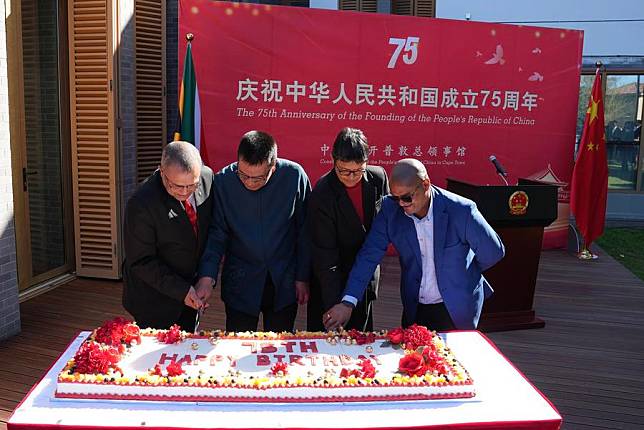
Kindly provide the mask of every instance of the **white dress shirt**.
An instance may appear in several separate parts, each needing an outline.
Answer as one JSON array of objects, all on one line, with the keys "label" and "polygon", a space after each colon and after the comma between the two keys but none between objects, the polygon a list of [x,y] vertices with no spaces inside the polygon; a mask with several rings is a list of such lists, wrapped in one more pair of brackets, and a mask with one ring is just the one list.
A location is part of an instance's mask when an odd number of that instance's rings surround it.
[{"label": "white dress shirt", "polygon": [[443,301],[442,297],[439,291],[434,261],[433,214],[433,200],[431,198],[427,215],[421,219],[418,218],[414,215],[407,215],[413,220],[420,249],[422,268],[422,277],[419,292],[419,303],[424,304],[435,304]]},{"label": "white dress shirt", "polygon": [[[434,304],[443,302],[438,286],[434,261],[433,218],[433,200],[431,198],[427,214],[424,218],[420,219],[413,215],[407,215],[413,220],[420,249],[422,268],[422,277],[419,292],[419,303],[424,304]],[[358,300],[354,296],[345,295],[341,300],[352,303],[356,307]]]}]

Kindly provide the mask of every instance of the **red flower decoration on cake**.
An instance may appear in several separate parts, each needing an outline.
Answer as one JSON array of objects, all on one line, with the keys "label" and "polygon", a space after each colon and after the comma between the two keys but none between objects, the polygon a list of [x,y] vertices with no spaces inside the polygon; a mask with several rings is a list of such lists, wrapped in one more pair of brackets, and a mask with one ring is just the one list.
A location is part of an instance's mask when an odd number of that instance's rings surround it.
[{"label": "red flower decoration on cake", "polygon": [[351,376],[357,377],[357,378],[361,376],[361,374],[360,370],[356,369],[354,369],[342,368],[340,375],[341,378],[347,378]]},{"label": "red flower decoration on cake", "polygon": [[110,346],[119,347],[123,344],[131,345],[134,340],[140,343],[140,328],[134,323],[121,317],[118,317],[105,322],[102,326],[95,330],[94,334],[94,338],[97,342],[105,344]]},{"label": "red flower decoration on cake", "polygon": [[374,378],[375,376],[376,370],[372,363],[370,359],[364,359],[359,362],[359,363],[362,373],[361,377],[364,378]]},{"label": "red flower decoration on cake", "polygon": [[282,376],[287,374],[288,372],[288,364],[285,362],[278,362],[272,366],[270,370],[273,375],[278,376]]},{"label": "red flower decoration on cake", "polygon": [[347,337],[351,339],[355,339],[357,345],[362,345],[376,342],[375,341],[376,337],[375,333],[367,333],[361,332],[355,329],[352,329],[347,332]]},{"label": "red flower decoration on cake", "polygon": [[435,350],[427,347],[423,349],[422,354],[425,365],[428,371],[435,372],[439,374],[448,374],[449,370],[449,366],[443,357],[438,354]]},{"label": "red flower decoration on cake", "polygon": [[169,329],[165,331],[159,331],[156,335],[157,340],[161,343],[170,344],[177,343],[182,340],[182,336],[180,327],[176,324],[175,324]]},{"label": "red flower decoration on cake", "polygon": [[404,330],[400,327],[397,328],[389,331],[388,330],[387,337],[391,344],[397,345],[403,342],[404,338]]},{"label": "red flower decoration on cake", "polygon": [[85,341],[74,356],[74,361],[75,365],[74,372],[92,374],[106,374],[111,369],[118,370],[117,362],[120,360],[120,353],[116,348],[102,345],[93,341]]},{"label": "red flower decoration on cake", "polygon": [[416,352],[413,352],[402,357],[399,362],[399,371],[406,373],[411,376],[423,376],[426,372],[426,368],[423,357],[422,355]]},{"label": "red flower decoration on cake", "polygon": [[136,324],[130,323],[132,324],[126,324],[123,328],[123,335],[122,339],[125,344],[130,345],[136,341],[137,344],[140,344],[141,340],[140,329]]},{"label": "red flower decoration on cake", "polygon": [[415,350],[421,346],[428,346],[433,345],[432,341],[433,337],[432,333],[425,327],[414,324],[406,329],[405,328],[403,338],[406,350]]},{"label": "red flower decoration on cake", "polygon": [[177,362],[172,362],[166,367],[167,375],[170,376],[178,376],[184,373],[181,363]]}]

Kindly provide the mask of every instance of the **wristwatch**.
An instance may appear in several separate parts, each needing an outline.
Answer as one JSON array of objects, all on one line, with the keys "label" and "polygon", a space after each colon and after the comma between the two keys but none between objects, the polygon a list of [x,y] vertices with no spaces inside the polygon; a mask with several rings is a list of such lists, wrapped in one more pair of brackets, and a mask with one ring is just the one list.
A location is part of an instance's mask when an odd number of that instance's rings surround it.
[{"label": "wristwatch", "polygon": [[347,300],[342,300],[341,303],[348,306],[352,309],[356,308],[355,307],[355,305],[351,302]]}]

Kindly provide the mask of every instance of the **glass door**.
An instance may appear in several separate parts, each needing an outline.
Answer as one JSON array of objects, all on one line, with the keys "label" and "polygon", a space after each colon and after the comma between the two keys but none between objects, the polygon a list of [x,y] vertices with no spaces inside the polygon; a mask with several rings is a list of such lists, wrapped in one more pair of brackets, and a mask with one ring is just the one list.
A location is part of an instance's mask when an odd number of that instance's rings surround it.
[{"label": "glass door", "polygon": [[18,253],[17,259],[20,291],[72,269],[73,248],[71,214],[71,203],[69,199],[69,139],[66,133],[68,121],[68,104],[66,51],[61,52],[61,46],[67,48],[66,40],[61,41],[61,34],[66,38],[66,22],[60,17],[67,7],[56,0],[21,0],[20,7],[21,43],[18,58],[21,64],[16,74],[21,81],[21,94],[16,95],[21,108],[17,110],[17,116],[22,112],[21,159],[21,191],[16,198],[16,234]]}]

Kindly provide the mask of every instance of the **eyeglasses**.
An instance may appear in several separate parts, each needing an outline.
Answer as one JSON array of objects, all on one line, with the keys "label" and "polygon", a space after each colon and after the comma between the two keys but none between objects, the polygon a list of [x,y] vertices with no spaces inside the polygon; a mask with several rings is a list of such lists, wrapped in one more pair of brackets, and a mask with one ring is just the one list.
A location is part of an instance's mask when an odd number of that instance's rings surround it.
[{"label": "eyeglasses", "polygon": [[271,166],[266,174],[259,176],[250,176],[244,173],[238,168],[237,173],[237,175],[242,182],[257,183],[265,183],[268,179],[272,171],[272,167]]},{"label": "eyeglasses", "polygon": [[357,176],[361,176],[366,172],[366,168],[354,169],[346,169],[340,168],[336,166],[335,168],[338,175],[345,177]]},{"label": "eyeglasses", "polygon": [[418,184],[415,189],[411,192],[403,195],[398,196],[391,194],[388,196],[397,203],[401,201],[404,203],[408,204],[412,203],[413,199],[414,196],[416,192],[421,186],[421,184]]},{"label": "eyeglasses", "polygon": [[167,176],[162,172],[161,173],[162,175],[169,188],[175,191],[179,191],[194,192],[200,186],[200,182],[199,181],[195,183],[187,185],[180,185],[173,182],[169,180]]}]

